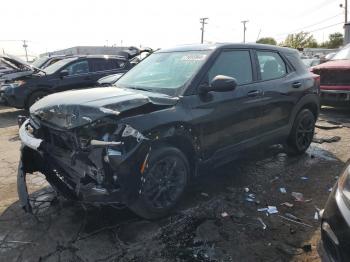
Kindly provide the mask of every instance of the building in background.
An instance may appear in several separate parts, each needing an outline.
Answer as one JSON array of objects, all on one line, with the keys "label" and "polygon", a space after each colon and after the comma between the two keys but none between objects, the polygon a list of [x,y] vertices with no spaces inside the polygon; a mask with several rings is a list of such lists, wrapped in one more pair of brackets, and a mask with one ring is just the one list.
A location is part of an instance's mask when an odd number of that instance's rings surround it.
[{"label": "building in background", "polygon": [[43,56],[62,55],[117,55],[119,51],[120,52],[125,50],[129,48],[130,47],[121,47],[101,46],[75,46],[77,47],[73,47],[61,50],[50,52],[44,53],[39,56]]}]

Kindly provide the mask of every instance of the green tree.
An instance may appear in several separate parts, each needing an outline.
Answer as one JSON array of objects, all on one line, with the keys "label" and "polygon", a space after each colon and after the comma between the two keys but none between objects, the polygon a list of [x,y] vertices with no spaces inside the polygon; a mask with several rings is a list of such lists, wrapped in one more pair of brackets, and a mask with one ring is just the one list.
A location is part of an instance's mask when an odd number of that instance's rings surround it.
[{"label": "green tree", "polygon": [[314,48],[318,47],[318,44],[314,37],[307,32],[298,32],[300,33],[293,34],[289,34],[285,40],[285,41],[281,43],[281,45],[286,46],[297,49],[298,48]]},{"label": "green tree", "polygon": [[277,45],[277,41],[274,38],[270,37],[263,37],[265,38],[260,38],[260,39],[256,41],[256,43],[265,44],[273,45]]},{"label": "green tree", "polygon": [[343,45],[344,38],[342,33],[338,32],[336,32],[334,33],[329,35],[329,40],[321,44],[322,47],[327,48],[335,49],[338,48]]}]

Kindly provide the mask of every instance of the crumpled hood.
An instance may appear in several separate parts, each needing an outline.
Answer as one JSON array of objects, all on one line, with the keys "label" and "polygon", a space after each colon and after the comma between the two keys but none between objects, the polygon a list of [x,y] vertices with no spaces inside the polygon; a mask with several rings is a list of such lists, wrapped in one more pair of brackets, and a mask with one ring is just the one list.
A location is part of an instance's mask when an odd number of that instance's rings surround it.
[{"label": "crumpled hood", "polygon": [[145,92],[137,90],[125,89],[114,87],[105,87],[103,88],[95,88],[62,92],[50,95],[43,98],[34,104],[30,109],[31,117],[40,119],[42,121],[50,124],[62,129],[69,129],[84,125],[95,121],[109,115],[118,115],[131,109],[137,108],[150,103],[156,105],[161,105],[168,106],[175,105],[179,98],[168,96],[164,94]]},{"label": "crumpled hood", "polygon": [[312,67],[312,70],[320,70],[324,69],[335,70],[343,69],[344,70],[350,69],[350,60],[332,60],[325,63]]},{"label": "crumpled hood", "polygon": [[28,69],[28,71],[34,70],[33,69],[30,64],[29,64],[21,59],[15,56],[9,55],[5,55],[7,56],[0,56],[0,59],[9,66],[10,66],[19,70]]}]

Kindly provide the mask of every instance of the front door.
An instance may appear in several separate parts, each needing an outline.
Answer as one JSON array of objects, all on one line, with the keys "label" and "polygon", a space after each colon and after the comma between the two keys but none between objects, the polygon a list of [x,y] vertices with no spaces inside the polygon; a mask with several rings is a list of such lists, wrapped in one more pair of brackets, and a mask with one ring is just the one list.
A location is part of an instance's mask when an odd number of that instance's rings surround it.
[{"label": "front door", "polygon": [[238,85],[234,91],[218,92],[212,91],[204,95],[197,94],[190,105],[194,120],[194,124],[200,132],[202,152],[204,152],[204,158],[216,157],[220,157],[231,152],[237,146],[253,138],[259,134],[260,114],[260,109],[262,98],[262,93],[259,87],[255,82],[256,74],[252,62],[252,52],[249,50],[225,50],[220,53],[202,81],[202,85],[207,84],[217,75],[223,75],[233,77],[237,80]]},{"label": "front door", "polygon": [[57,75],[57,77],[55,80],[56,84],[55,85],[55,91],[63,91],[73,89],[77,89],[92,86],[94,82],[89,71],[89,67],[88,62],[87,60],[80,60],[75,62],[74,62],[63,68],[62,69],[61,71],[66,70],[68,73],[68,75],[61,77],[59,72]]}]

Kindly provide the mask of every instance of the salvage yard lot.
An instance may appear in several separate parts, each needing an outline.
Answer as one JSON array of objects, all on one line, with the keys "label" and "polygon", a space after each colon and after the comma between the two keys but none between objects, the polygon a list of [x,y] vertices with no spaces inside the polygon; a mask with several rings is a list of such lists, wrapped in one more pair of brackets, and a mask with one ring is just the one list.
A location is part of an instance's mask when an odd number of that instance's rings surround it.
[{"label": "salvage yard lot", "polygon": [[[24,213],[18,205],[16,178],[20,144],[18,136],[17,116],[26,112],[0,106],[0,261],[321,261],[317,251],[320,237],[319,222],[314,219],[316,208],[323,208],[331,188],[349,156],[350,148],[350,110],[323,109],[319,118],[318,126],[329,125],[329,121],[343,124],[334,129],[326,129],[316,128],[318,138],[338,136],[342,139],[338,142],[326,143],[313,143],[305,155],[298,157],[289,157],[277,146],[271,147],[269,151],[245,156],[219,169],[210,171],[195,181],[180,204],[178,209],[169,217],[155,221],[148,221],[137,217],[127,210],[117,210],[107,207],[93,207],[63,200],[50,202],[54,195],[39,173],[28,177],[29,187],[35,201],[34,216]],[[276,206],[279,213],[268,216],[263,212],[258,212],[257,208],[263,208],[268,205]],[[286,212],[300,218],[305,225],[298,224],[284,219]],[[292,191],[303,193],[306,202],[296,202],[291,195]],[[293,207],[282,206],[284,202],[292,203]],[[280,192],[280,188],[286,188],[286,194]],[[262,220],[267,227],[263,229]],[[253,202],[246,200],[250,197]]]}]

